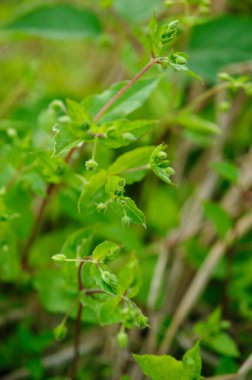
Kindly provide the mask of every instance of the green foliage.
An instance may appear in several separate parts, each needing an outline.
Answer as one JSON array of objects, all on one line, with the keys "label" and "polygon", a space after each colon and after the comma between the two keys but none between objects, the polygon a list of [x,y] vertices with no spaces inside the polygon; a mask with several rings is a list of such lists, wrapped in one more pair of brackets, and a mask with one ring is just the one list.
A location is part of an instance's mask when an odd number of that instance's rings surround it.
[{"label": "green foliage", "polygon": [[213,168],[220,176],[221,177],[231,182],[237,183],[239,176],[239,170],[236,165],[233,164],[229,162],[217,161],[216,161],[211,164],[211,165]]},{"label": "green foliage", "polygon": [[186,380],[201,380],[201,361],[199,347],[199,342],[193,348],[186,352],[181,362],[168,355],[159,356],[149,355],[133,355],[135,359],[141,368],[144,374],[148,376],[153,380],[171,380],[175,379]]},{"label": "green foliage", "polygon": [[[216,16],[207,0],[162,1],[158,0],[106,0],[61,2],[49,0],[41,2],[3,0],[0,5],[1,65],[0,114],[0,241],[1,317],[0,378],[21,376],[34,379],[66,380],[70,377],[76,380],[119,378],[129,380],[137,364],[127,359],[131,351],[144,355],[133,355],[144,374],[155,380],[201,380],[201,362],[199,342],[179,360],[175,359],[182,353],[185,333],[193,342],[200,337],[205,352],[203,367],[207,376],[237,372],[250,349],[249,330],[252,316],[251,275],[251,228],[249,219],[251,202],[251,124],[252,111],[249,97],[252,92],[250,65],[245,62],[251,55],[250,20],[241,17],[248,12],[248,0],[236,4],[232,1],[225,16]],[[172,355],[154,356],[149,352],[169,352],[170,347],[160,347],[170,333]],[[201,75],[206,83],[196,82],[192,68]],[[209,352],[218,358],[218,364],[208,363]],[[209,313],[218,303],[223,307],[223,318],[219,308]],[[73,345],[74,358],[68,358]],[[177,315],[185,309],[185,316]]]},{"label": "green foliage", "polygon": [[189,53],[191,58],[190,62],[191,68],[205,79],[215,83],[218,71],[222,70],[223,66],[236,62],[243,62],[250,59],[252,49],[251,26],[251,19],[237,16],[224,15],[224,16],[213,19],[194,28],[192,37],[190,42]]},{"label": "green foliage", "polygon": [[10,32],[21,33],[28,35],[50,38],[59,39],[75,38],[80,39],[97,36],[101,33],[101,24],[95,13],[94,13],[88,9],[83,9],[81,10],[69,5],[54,5],[52,6],[46,6],[36,7],[20,15],[15,19],[6,24],[4,29]]},{"label": "green foliage", "polygon": [[237,346],[235,342],[227,333],[222,331],[230,327],[230,323],[227,321],[221,321],[221,312],[220,308],[216,308],[209,316],[206,321],[198,322],[195,326],[195,332],[200,336],[202,340],[202,344],[204,344],[209,347],[216,352],[225,356],[230,357],[239,357],[239,352]]},{"label": "green foliage", "polygon": [[204,211],[205,215],[214,225],[218,234],[221,236],[219,237],[225,237],[226,233],[232,228],[233,224],[233,222],[231,218],[225,210],[217,204],[213,202],[205,202],[204,205]]},{"label": "green foliage", "polygon": [[[128,115],[144,104],[156,87],[159,81],[158,77],[154,78],[140,79],[109,108],[101,119],[101,122],[110,122],[119,119]],[[97,95],[91,95],[85,98],[83,102],[84,107],[88,110],[90,114],[94,117],[111,98],[128,83],[125,81],[113,84],[113,85],[102,93]]]},{"label": "green foliage", "polygon": [[165,182],[169,184],[171,183],[170,176],[174,174],[175,173],[174,169],[173,169],[169,166],[170,162],[167,158],[167,154],[164,151],[165,147],[163,144],[154,149],[152,153],[150,161],[150,166],[153,172],[161,179]]}]

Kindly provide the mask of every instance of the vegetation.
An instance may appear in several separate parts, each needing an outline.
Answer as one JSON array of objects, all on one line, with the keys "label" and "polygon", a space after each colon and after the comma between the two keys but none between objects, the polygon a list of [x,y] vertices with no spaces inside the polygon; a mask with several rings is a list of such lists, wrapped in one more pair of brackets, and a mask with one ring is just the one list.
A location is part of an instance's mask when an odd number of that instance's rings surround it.
[{"label": "vegetation", "polygon": [[0,93],[0,230],[1,328],[0,371],[1,379],[100,380],[151,380],[251,379],[252,357],[251,338],[252,334],[252,237],[252,171],[251,82],[252,22],[248,15],[252,2],[194,0],[166,1],[159,0],[31,1],[1,1],[0,55],[2,82]]}]

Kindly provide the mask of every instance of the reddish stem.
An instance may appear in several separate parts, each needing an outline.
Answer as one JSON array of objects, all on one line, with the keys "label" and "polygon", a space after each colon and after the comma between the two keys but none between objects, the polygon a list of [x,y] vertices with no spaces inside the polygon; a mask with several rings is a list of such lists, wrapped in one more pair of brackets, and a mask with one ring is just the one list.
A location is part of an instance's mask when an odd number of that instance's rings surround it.
[{"label": "reddish stem", "polygon": [[[80,341],[81,325],[81,321],[83,306],[81,302],[79,302],[76,320],[75,324],[75,328],[74,349],[74,354],[71,372],[71,380],[75,380],[76,378],[80,353],[79,346],[80,348]],[[82,270],[84,263],[85,262],[81,262],[79,265],[78,270],[78,287],[79,291],[85,290],[84,289],[84,288],[81,275],[82,275]]]}]

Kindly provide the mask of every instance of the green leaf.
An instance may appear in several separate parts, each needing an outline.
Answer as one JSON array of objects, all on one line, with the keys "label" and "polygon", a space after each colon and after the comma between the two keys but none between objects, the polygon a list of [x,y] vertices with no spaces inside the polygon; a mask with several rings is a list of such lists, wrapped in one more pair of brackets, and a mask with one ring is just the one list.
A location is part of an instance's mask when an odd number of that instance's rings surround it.
[{"label": "green leaf", "polygon": [[153,355],[132,355],[137,362],[141,368],[144,374],[148,376],[153,380],[198,380],[202,377],[200,376],[201,370],[201,361],[199,347],[199,342],[193,348],[186,352],[183,358],[182,362],[168,355],[157,356]]},{"label": "green leaf", "polygon": [[115,0],[115,5],[114,5],[116,12],[117,12],[128,20],[132,23],[138,23],[146,21],[148,21],[153,13],[154,9],[161,9],[162,7],[162,0],[138,0],[137,2],[133,0],[127,0],[125,3],[125,0]]},{"label": "green leaf", "polygon": [[93,259],[97,262],[101,262],[105,263],[115,259],[118,255],[119,253],[120,247],[118,244],[108,241],[104,241],[95,248],[92,254]]},{"label": "green leaf", "polygon": [[189,379],[185,371],[184,371],[182,362],[178,361],[172,357],[167,355],[158,356],[150,355],[132,355],[137,362],[145,375],[150,377],[153,380],[189,380]]},{"label": "green leaf", "polygon": [[[131,113],[137,109],[142,106],[149,97],[158,84],[159,78],[148,78],[146,79],[142,79],[138,81],[117,100],[108,110],[101,119],[101,122],[112,121],[116,119],[120,119],[125,116]],[[109,89],[102,93],[98,95],[92,95],[83,100],[83,104],[93,117],[97,114],[104,105],[123,87],[129,82],[123,81],[112,85]]]},{"label": "green leaf", "polygon": [[102,138],[101,141],[104,145],[110,148],[115,149],[124,146],[126,146],[135,141],[154,126],[156,122],[153,120],[144,120],[130,121],[126,119],[121,119],[123,120],[118,120],[111,122],[104,123],[100,128],[102,133],[106,134],[105,138]]},{"label": "green leaf", "polygon": [[212,168],[223,178],[226,179],[231,182],[236,183],[238,182],[239,174],[239,168],[235,165],[233,163],[221,161],[216,161],[212,163],[211,164]]},{"label": "green leaf", "polygon": [[84,107],[84,106],[72,100],[68,99],[66,100],[68,116],[63,116],[59,117],[57,123],[52,129],[56,132],[54,138],[54,155],[56,156],[63,153],[68,153],[72,148],[81,147],[84,142],[89,142],[94,140],[95,135],[97,131],[97,127],[94,122],[91,116],[87,112]]},{"label": "green leaf", "polygon": [[201,379],[202,359],[201,361],[199,341],[194,346],[194,347],[187,351],[183,357],[182,361],[185,369],[187,370],[189,377],[190,380],[199,380]]},{"label": "green leaf", "polygon": [[92,264],[90,267],[90,274],[94,281],[95,281],[99,288],[110,294],[117,294],[117,278],[115,274],[111,272],[111,270],[107,266],[103,264],[98,266],[97,264]]},{"label": "green leaf", "polygon": [[[63,246],[61,255],[65,256],[65,257],[73,259],[77,259],[86,256],[90,253],[90,249],[92,242],[94,233],[94,229],[91,227],[87,227],[78,230],[71,234],[70,235],[67,239]],[[54,255],[57,256],[59,255]]]},{"label": "green leaf", "polygon": [[113,175],[109,177],[105,185],[105,190],[106,192],[111,198],[115,196],[116,195],[123,195],[124,191],[125,184],[125,180],[119,176]]},{"label": "green leaf", "polygon": [[146,227],[145,222],[145,217],[143,212],[139,209],[138,208],[135,203],[131,198],[127,197],[118,197],[118,198],[114,200],[111,204],[112,209],[120,216],[123,218],[126,216],[129,218],[129,223],[140,224],[141,224],[145,227]]},{"label": "green leaf", "polygon": [[204,202],[204,212],[206,217],[214,224],[217,231],[220,237],[224,237],[228,231],[232,228],[233,224],[233,222],[231,218],[227,212],[216,203],[212,202]]},{"label": "green leaf", "polygon": [[104,187],[107,181],[107,173],[105,170],[101,170],[101,171],[91,177],[88,183],[84,185],[84,189],[80,197],[78,204],[78,208],[80,213],[91,214],[96,211],[97,204],[102,203],[106,201],[108,197],[105,191]]},{"label": "green leaf", "polygon": [[46,310],[53,313],[57,313],[61,312],[64,313],[68,312],[72,304],[77,298],[77,289],[74,291],[68,287],[64,279],[59,271],[55,270],[44,270],[46,271],[41,271],[34,277],[35,287],[39,294],[42,303]]},{"label": "green leaf", "polygon": [[239,351],[235,342],[229,335],[223,332],[217,334],[206,340],[206,344],[212,349],[218,353],[219,353],[225,356],[234,357],[238,357],[240,356]]},{"label": "green leaf", "polygon": [[[80,297],[80,302],[84,305],[85,311],[83,315],[84,320],[87,320],[93,324],[108,325],[115,323],[119,323],[121,320],[116,309],[118,302],[115,303],[115,297],[112,298],[111,295],[105,294],[95,294],[91,296],[81,292]],[[108,313],[104,314],[104,309],[108,308]],[[114,305],[116,306],[113,308]]]},{"label": "green leaf", "polygon": [[140,267],[139,262],[134,254],[132,254],[129,260],[126,262],[121,270],[118,275],[118,293],[119,295],[123,295],[126,291],[127,289],[127,297],[132,298],[136,296],[139,291],[140,288],[142,283],[141,271]]},{"label": "green leaf", "polygon": [[217,81],[217,73],[225,66],[232,63],[248,61],[251,59],[252,51],[252,18],[227,15],[215,18],[211,18],[208,22],[201,23],[193,28],[193,30],[189,47],[190,63],[192,70],[196,72],[204,79],[212,83]]},{"label": "green leaf", "polygon": [[18,180],[21,182],[22,182],[27,186],[36,194],[43,197],[46,195],[46,183],[41,174],[35,171],[30,171],[20,175]]},{"label": "green leaf", "polygon": [[182,126],[192,131],[199,132],[206,134],[219,134],[220,132],[219,126],[212,122],[198,115],[192,114],[188,112],[185,112],[181,113],[177,116],[176,121],[177,122]]},{"label": "green leaf", "polygon": [[102,325],[109,325],[122,322],[123,318],[121,314],[121,311],[122,307],[120,304],[121,298],[113,296],[113,299],[110,295],[110,299],[103,303],[99,313],[99,320]]},{"label": "green leaf", "polygon": [[158,29],[158,25],[156,17],[156,13],[154,9],[154,11],[152,17],[149,23],[149,32],[152,39],[154,38],[155,34],[156,33]]},{"label": "green leaf", "polygon": [[116,159],[113,164],[109,167],[108,172],[111,174],[119,174],[125,178],[127,185],[132,183],[137,182],[143,179],[147,172],[150,159],[152,153],[155,147],[151,146],[144,146],[146,147],[141,147],[133,150],[129,152],[123,154]]},{"label": "green leaf", "polygon": [[70,120],[68,123],[60,123],[53,127],[54,132],[55,130],[54,143],[54,156],[57,156],[63,153],[67,153],[73,148],[75,148],[82,145],[84,141],[83,138],[77,138],[76,133],[72,124]]},{"label": "green leaf", "polygon": [[22,14],[14,20],[4,26],[4,31],[15,32],[21,32],[27,35],[55,39],[80,39],[93,37],[97,37],[101,32],[101,25],[95,13],[88,9],[84,8],[79,8],[69,5],[57,4],[59,5],[44,6],[36,7]]},{"label": "green leaf", "polygon": [[170,178],[170,176],[174,174],[175,172],[173,168],[169,166],[170,162],[171,161],[167,160],[167,155],[165,151],[164,153],[165,146],[166,145],[162,144],[155,148],[151,156],[150,160],[150,164],[151,168],[155,175],[156,175],[162,180],[166,183],[171,184],[172,182]]},{"label": "green leaf", "polygon": [[84,128],[83,129],[83,131],[95,126],[95,124],[92,118],[81,103],[76,102],[70,99],[67,99],[66,102],[67,108],[67,112],[72,121],[76,126]]}]

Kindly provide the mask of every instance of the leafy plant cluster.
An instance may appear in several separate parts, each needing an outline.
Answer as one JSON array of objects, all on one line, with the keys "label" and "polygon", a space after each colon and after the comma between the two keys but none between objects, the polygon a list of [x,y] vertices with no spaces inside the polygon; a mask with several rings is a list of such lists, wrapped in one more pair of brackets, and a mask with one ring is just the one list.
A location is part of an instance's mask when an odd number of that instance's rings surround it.
[{"label": "leafy plant cluster", "polygon": [[[35,61],[23,69],[22,61],[3,65],[3,72],[9,79],[16,70],[22,81],[16,86],[7,81],[10,93],[0,104],[0,266],[2,313],[0,326],[3,330],[4,343],[0,350],[0,371],[5,380],[23,377],[35,379],[142,379],[146,376],[154,380],[200,380],[204,376],[249,376],[250,350],[249,334],[252,313],[251,282],[251,154],[251,130],[250,126],[252,85],[248,61],[248,51],[252,51],[251,38],[239,40],[239,57],[230,47],[234,42],[233,33],[249,36],[250,24],[232,16],[232,8],[225,16],[209,18],[211,5],[209,1],[153,1],[153,7],[142,1],[97,1],[83,5],[76,0],[71,4],[56,1],[32,6],[24,1],[19,14],[4,23],[0,33],[11,47],[0,46],[11,50],[13,41],[27,41],[27,51],[35,49],[34,40],[51,48],[46,68]],[[44,96],[42,76],[54,78],[51,91]],[[78,55],[82,48],[85,54],[84,83],[90,88],[83,90],[81,61]],[[71,54],[58,62],[56,56],[72,49],[68,40],[77,41]],[[13,12],[12,4],[2,5],[7,14]],[[98,76],[106,79],[100,85]],[[71,86],[78,88],[77,92],[70,91]]]}]

